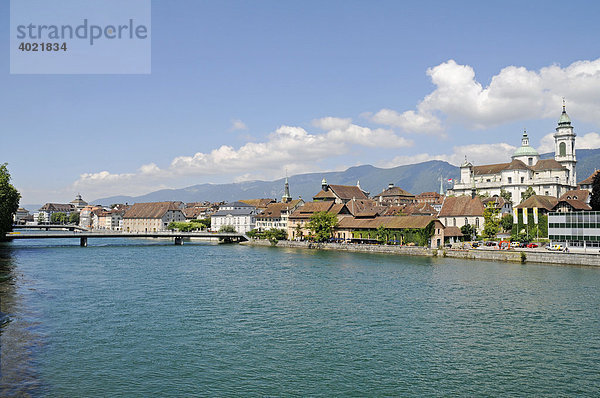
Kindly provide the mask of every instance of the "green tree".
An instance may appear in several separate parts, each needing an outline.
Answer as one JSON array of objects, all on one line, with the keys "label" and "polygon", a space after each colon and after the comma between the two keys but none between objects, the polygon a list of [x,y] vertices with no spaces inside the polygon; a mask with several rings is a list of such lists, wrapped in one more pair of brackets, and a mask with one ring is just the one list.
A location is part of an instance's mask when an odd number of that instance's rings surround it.
[{"label": "green tree", "polygon": [[69,219],[69,223],[72,224],[79,224],[80,218],[80,214],[76,212],[74,212],[70,214]]},{"label": "green tree", "polygon": [[311,216],[309,221],[308,226],[318,242],[322,242],[328,240],[332,236],[333,230],[337,224],[337,217],[335,214],[328,212],[316,212]]},{"label": "green tree", "polygon": [[11,177],[5,162],[4,164],[0,165],[0,239],[2,239],[6,233],[12,231],[13,220],[13,216],[16,212],[18,208],[20,197],[19,193],[10,182]]},{"label": "green tree", "polygon": [[295,234],[297,238],[301,238],[303,237],[303,233],[302,228],[300,224],[297,224],[295,230],[296,230],[296,234]]},{"label": "green tree", "polygon": [[66,224],[68,220],[68,216],[65,213],[61,212],[56,212],[58,213],[53,213],[50,220],[51,224]]},{"label": "green tree", "polygon": [[211,224],[211,220],[210,218],[207,218],[203,219],[199,219],[191,220],[191,222],[197,223],[201,225],[203,229],[207,229],[210,228]]},{"label": "green tree", "polygon": [[504,216],[501,219],[500,223],[503,230],[503,231],[507,232],[512,230],[514,222],[514,219],[512,214],[508,214]]},{"label": "green tree", "polygon": [[271,243],[276,244],[278,240],[283,240],[287,239],[287,233],[284,229],[280,229],[272,228],[264,232],[263,236],[264,238],[269,240]]},{"label": "green tree", "polygon": [[498,210],[493,203],[489,203],[484,210],[484,227],[482,235],[486,238],[491,239],[496,237],[496,235],[499,231],[500,225],[500,221],[498,218]]},{"label": "green tree", "polygon": [[382,225],[377,228],[376,233],[377,240],[381,243],[387,243],[389,239],[390,233],[391,231]]},{"label": "green tree", "polygon": [[510,192],[503,189],[501,189],[500,196],[507,202],[512,204],[512,195]]},{"label": "green tree", "polygon": [[528,187],[525,192],[521,193],[521,203],[530,197],[535,195],[535,192],[531,186],[528,186]]},{"label": "green tree", "polygon": [[467,239],[469,240],[473,239],[473,238],[476,233],[475,227],[473,225],[469,224],[465,224],[460,228],[461,232],[463,235],[463,239]]},{"label": "green tree", "polygon": [[593,180],[592,185],[592,191],[590,201],[590,207],[591,205],[593,211],[600,211],[600,172],[597,172]]},{"label": "green tree", "polygon": [[234,226],[232,225],[225,225],[221,226],[218,232],[223,233],[235,233],[237,232]]}]

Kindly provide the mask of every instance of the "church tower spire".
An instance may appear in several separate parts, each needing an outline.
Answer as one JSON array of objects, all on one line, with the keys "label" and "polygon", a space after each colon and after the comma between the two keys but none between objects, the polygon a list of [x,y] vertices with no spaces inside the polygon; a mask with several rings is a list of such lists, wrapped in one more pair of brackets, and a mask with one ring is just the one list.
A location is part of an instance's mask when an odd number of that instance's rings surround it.
[{"label": "church tower spire", "polygon": [[284,190],[284,194],[282,197],[282,202],[285,203],[289,203],[292,199],[292,198],[290,194],[289,187],[288,177],[286,175]]},{"label": "church tower spire", "polygon": [[555,160],[568,170],[568,172],[565,184],[571,188],[576,186],[577,179],[576,174],[576,161],[575,140],[576,134],[574,133],[570,118],[566,111],[565,99],[563,97],[563,107],[554,136],[555,144]]}]

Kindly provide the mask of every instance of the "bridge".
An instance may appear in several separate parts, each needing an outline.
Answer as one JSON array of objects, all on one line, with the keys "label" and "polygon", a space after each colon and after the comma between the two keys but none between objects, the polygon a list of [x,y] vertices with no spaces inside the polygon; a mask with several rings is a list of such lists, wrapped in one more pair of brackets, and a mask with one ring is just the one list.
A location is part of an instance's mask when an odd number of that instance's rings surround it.
[{"label": "bridge", "polygon": [[74,224],[46,224],[48,225],[41,224],[36,225],[12,225],[13,230],[16,229],[20,229],[47,230],[45,231],[52,230],[57,230],[80,231],[88,231],[88,229]]},{"label": "bridge", "polygon": [[165,231],[153,232],[131,232],[109,231],[89,231],[85,230],[83,231],[30,233],[12,232],[4,236],[10,240],[35,239],[80,239],[80,247],[87,247],[89,238],[170,238],[174,240],[175,245],[183,245],[184,238],[216,238],[228,243],[245,241],[250,239],[245,234],[237,233],[221,233],[204,231],[194,232]]}]

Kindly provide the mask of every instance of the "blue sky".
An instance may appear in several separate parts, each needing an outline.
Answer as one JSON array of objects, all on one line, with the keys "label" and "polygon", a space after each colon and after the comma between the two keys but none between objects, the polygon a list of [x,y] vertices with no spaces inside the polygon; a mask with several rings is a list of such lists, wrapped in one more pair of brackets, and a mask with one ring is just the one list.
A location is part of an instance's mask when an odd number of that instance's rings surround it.
[{"label": "blue sky", "polygon": [[148,75],[10,75],[9,70],[9,2],[0,2],[1,53],[5,57],[0,66],[2,137],[0,162],[8,162],[14,183],[23,195],[22,203],[69,202],[79,191],[87,201],[116,194],[140,194],[166,187],[178,188],[208,182],[218,183],[254,179],[272,179],[303,172],[338,170],[361,163],[387,167],[438,158],[457,164],[466,155],[476,164],[506,161],[519,142],[524,127],[539,151],[552,151],[551,135],[560,114],[563,95],[582,149],[600,147],[600,56],[597,23],[600,6],[593,2],[492,2],[308,1],[304,2],[163,0],[152,2],[152,73]]}]

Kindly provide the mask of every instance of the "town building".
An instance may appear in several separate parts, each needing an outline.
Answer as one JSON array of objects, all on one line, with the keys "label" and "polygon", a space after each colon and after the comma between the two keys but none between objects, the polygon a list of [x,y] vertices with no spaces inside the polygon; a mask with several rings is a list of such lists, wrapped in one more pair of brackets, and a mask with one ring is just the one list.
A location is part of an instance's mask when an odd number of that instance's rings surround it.
[{"label": "town building", "polygon": [[471,225],[476,229],[478,234],[482,233],[484,225],[484,215],[483,217],[484,207],[481,198],[477,196],[473,197],[469,196],[460,196],[456,197],[446,197],[443,204],[438,217],[445,227],[456,227],[460,228],[466,225]]},{"label": "town building", "polygon": [[101,211],[104,209],[100,206],[88,205],[80,210],[79,226],[88,229],[92,229],[94,224],[93,220],[94,216],[94,211]]},{"label": "town building", "polygon": [[357,186],[335,185],[329,185],[324,177],[322,181],[321,190],[313,198],[314,201],[333,201],[339,204],[345,204],[353,199],[358,200],[367,200],[369,193],[360,189],[360,182],[357,182]]},{"label": "town building", "polygon": [[[436,217],[430,216],[398,216],[394,217],[374,217],[370,218],[350,217],[346,217],[341,219],[335,229],[334,236],[337,240],[348,241],[369,242],[378,240],[377,229],[381,227],[385,228],[388,233],[387,240],[400,244],[405,244],[409,243],[416,244],[420,243],[417,238],[426,239],[425,243],[428,247],[435,248],[441,247],[444,242],[444,226]],[[423,237],[423,234],[428,234],[427,227],[431,228],[431,236]]]},{"label": "town building", "polygon": [[276,199],[265,198],[261,198],[263,199],[254,199],[240,200],[240,203],[241,202],[256,208],[259,212],[261,212],[267,208],[269,204],[276,203]]},{"label": "town building", "polygon": [[218,211],[211,215],[211,230],[217,231],[224,226],[233,226],[238,233],[247,233],[256,227],[256,217],[260,211],[255,207],[241,201],[237,201],[231,203],[225,204],[220,207]]},{"label": "town building", "polygon": [[417,204],[427,203],[431,205],[438,213],[441,209],[444,197],[444,195],[436,192],[423,192],[415,196],[415,200]]},{"label": "town building", "polygon": [[71,204],[47,203],[43,206],[33,215],[34,221],[40,224],[50,224],[52,215],[56,213],[63,213],[70,217],[70,213],[76,212],[75,206]]},{"label": "town building", "polygon": [[498,212],[502,216],[512,213],[512,204],[501,197],[493,196],[495,197],[488,197],[482,198],[482,202],[484,207],[493,206]]},{"label": "town building", "polygon": [[20,207],[19,207],[16,212],[13,216],[13,220],[14,224],[20,225],[25,224],[27,219],[31,217],[33,221],[33,219],[27,209]]},{"label": "town building", "polygon": [[469,195],[474,191],[479,194],[487,194],[491,196],[501,196],[501,190],[509,192],[513,202],[517,203],[521,201],[521,195],[531,186],[537,195],[553,196],[557,198],[567,191],[576,188],[576,171],[575,134],[569,117],[563,103],[563,110],[554,134],[555,148],[554,159],[540,159],[540,155],[530,144],[527,132],[523,133],[521,145],[512,156],[512,160],[508,163],[475,166],[465,158],[465,162],[460,166],[460,181],[455,183],[453,188],[448,191],[448,195]]},{"label": "town building", "polygon": [[598,254],[600,247],[600,212],[596,211],[583,211],[579,212],[568,212],[564,213],[552,212],[548,214],[548,235],[553,245],[558,244],[568,248],[577,248],[578,250],[591,251]]},{"label": "town building", "polygon": [[92,222],[93,228],[112,230],[117,231],[122,230],[123,224],[123,217],[126,211],[129,206],[125,207],[118,207],[108,210],[103,209],[99,211],[92,212]]},{"label": "town building", "polygon": [[514,208],[513,222],[517,224],[519,215],[521,215],[521,219],[523,223],[528,223],[528,218],[529,214],[533,214],[534,222],[537,225],[537,219],[539,215],[545,215],[552,211],[559,202],[558,198],[552,196],[538,195],[533,195],[525,200]]},{"label": "town building", "polygon": [[265,231],[272,228],[283,229],[287,231],[289,216],[291,214],[304,204],[304,202],[301,198],[287,202],[273,203],[269,204],[264,211],[256,216],[256,230],[261,231]]},{"label": "town building", "polygon": [[182,210],[183,206],[182,202],[151,202],[147,203],[137,203],[133,205],[124,213],[123,218],[122,230],[128,232],[154,232],[167,230],[167,226],[172,222],[185,222],[185,216]]},{"label": "town building", "polygon": [[386,206],[394,205],[409,204],[415,203],[416,201],[415,195],[412,194],[404,190],[399,187],[395,187],[393,183],[390,183],[386,189],[385,189],[379,194],[373,197],[373,198],[378,204]]},{"label": "town building", "polygon": [[79,194],[78,194],[74,200],[69,203],[72,204],[78,212],[86,206],[89,204],[81,198],[83,197]]},{"label": "town building", "polygon": [[353,217],[345,204],[337,203],[333,200],[320,200],[322,201],[308,202],[301,206],[289,216],[287,230],[288,236],[288,240],[297,240],[309,236],[311,232],[308,226],[311,217],[318,212],[328,212],[336,215],[339,221],[340,220],[345,217]]}]

